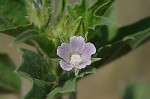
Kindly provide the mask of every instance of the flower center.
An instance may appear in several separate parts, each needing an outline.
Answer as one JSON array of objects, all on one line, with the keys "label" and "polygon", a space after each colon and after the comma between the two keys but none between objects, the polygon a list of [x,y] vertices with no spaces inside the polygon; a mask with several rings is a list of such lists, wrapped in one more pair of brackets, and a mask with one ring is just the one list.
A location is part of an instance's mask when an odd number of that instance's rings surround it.
[{"label": "flower center", "polygon": [[79,64],[82,60],[81,56],[77,54],[75,54],[71,55],[70,65],[71,64],[73,66],[78,66]]}]

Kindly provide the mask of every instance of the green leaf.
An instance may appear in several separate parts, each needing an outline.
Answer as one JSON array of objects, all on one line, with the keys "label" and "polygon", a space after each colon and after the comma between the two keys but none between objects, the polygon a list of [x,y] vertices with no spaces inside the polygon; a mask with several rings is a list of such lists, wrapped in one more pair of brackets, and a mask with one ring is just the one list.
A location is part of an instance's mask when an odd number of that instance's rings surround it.
[{"label": "green leaf", "polygon": [[1,30],[0,29],[0,33],[4,34],[15,37],[19,35],[23,32],[29,29],[32,29],[34,27],[30,24],[23,26],[19,26],[7,29]]},{"label": "green leaf", "polygon": [[86,28],[90,28],[95,29],[97,25],[98,26],[103,25],[107,25],[111,24],[111,21],[105,17],[104,16],[104,15],[110,6],[114,1],[115,0],[97,0],[90,8],[89,7],[87,12],[86,13],[85,18],[86,22],[85,20],[85,26]]},{"label": "green leaf", "polygon": [[99,49],[97,53],[97,57],[99,57],[103,59],[97,62],[93,63],[93,66],[97,68],[119,57],[127,53],[135,48],[139,46],[143,43],[149,40],[150,40],[150,28],[144,31],[139,32],[129,36],[124,37],[122,40],[118,41],[115,43],[108,45],[105,46]]},{"label": "green leaf", "polygon": [[[104,17],[103,17],[105,13],[109,7],[113,2],[115,0],[97,0],[90,8],[89,5],[89,0],[82,0],[81,4],[76,4],[76,5],[72,7],[73,6],[68,6],[68,10],[71,16],[76,20],[77,18],[82,16],[83,17],[83,21],[86,29],[94,29],[97,27],[95,26],[106,25],[111,24],[111,21]],[[97,14],[98,13],[100,14]]]},{"label": "green leaf", "polygon": [[[42,52],[44,53],[42,54],[45,54],[50,57],[52,57],[57,56],[52,53],[56,50],[55,49],[54,45],[51,39],[50,41],[44,34],[41,34],[37,33],[37,31],[33,29],[33,26],[29,24],[30,25],[24,26],[19,26],[11,29],[3,30],[5,31],[0,31],[0,33],[6,34],[10,36],[16,37],[12,43],[14,45],[25,42],[30,45],[34,45]],[[29,42],[31,41],[29,40],[34,41],[33,43]]]},{"label": "green leaf", "polygon": [[[30,26],[29,26],[27,27],[21,27],[23,28],[19,27],[15,29],[7,30],[3,33],[7,32],[6,33],[6,34],[14,36],[17,36],[12,42],[11,44],[14,45],[19,44],[24,42],[28,44],[33,46],[34,44],[36,48],[37,46],[37,49],[45,55],[49,57],[53,57],[57,55],[54,55],[53,51],[56,51],[53,49],[55,49],[54,45],[51,39],[50,41],[44,34],[41,34],[37,31],[33,29],[29,29],[28,28],[28,27],[30,28]],[[17,34],[12,34],[15,33]],[[24,30],[26,31],[23,31]]]},{"label": "green leaf", "polygon": [[[54,57],[55,56],[51,53],[53,52],[55,48],[54,49],[54,45],[52,41],[53,40],[50,40],[43,34],[38,33],[37,31],[33,29],[33,26],[29,24],[30,25],[24,26],[19,26],[11,29],[3,30],[5,31],[0,31],[0,33],[6,34],[11,36],[16,37],[12,42],[11,44],[14,45],[25,42],[30,45],[34,45],[40,49],[40,51],[44,53],[45,54],[50,57]],[[31,41],[35,41],[33,43],[29,42]]]},{"label": "green leaf", "polygon": [[91,41],[96,47],[98,49],[103,46],[108,45],[106,44],[110,44],[110,45],[117,42],[121,40],[126,36],[132,35],[137,33],[138,32],[143,31],[149,28],[150,26],[150,17],[146,18],[145,18],[137,22],[127,26],[121,27],[119,28],[118,26],[118,29],[116,25],[115,27],[115,22],[112,23],[114,24],[107,26],[109,27],[104,26],[100,27],[99,26],[97,30],[99,31],[93,31],[96,33],[93,38],[90,39],[90,43]]},{"label": "green leaf", "polygon": [[21,83],[20,78],[14,73],[15,67],[12,61],[7,54],[0,54],[0,93],[11,92],[18,92],[20,91]]},{"label": "green leaf", "polygon": [[75,72],[65,73],[59,77],[59,82],[60,82],[59,86],[54,89],[48,94],[47,99],[54,99],[52,98],[58,94],[61,94],[75,92],[76,90],[76,82],[77,80],[90,74],[92,74],[96,72],[96,69],[92,67],[88,67],[86,68],[81,70],[78,75],[77,78],[74,73]]},{"label": "green leaf", "polygon": [[70,14],[75,20],[79,18],[78,17],[82,16],[83,18],[85,14],[85,13],[88,8],[89,4],[89,0],[81,0],[83,1],[79,4],[77,4],[72,7],[72,5],[70,5],[68,6],[68,10]]},{"label": "green leaf", "polygon": [[[95,45],[97,49],[100,49],[96,52],[98,52],[97,57],[101,58],[103,59],[97,62],[93,63],[93,66],[97,68],[102,66],[102,65],[106,64],[111,61],[129,52],[135,48],[139,46],[143,43],[149,40],[150,38],[150,34],[149,30],[150,26],[149,21],[150,21],[150,17],[147,18],[143,19],[131,25],[119,28],[118,32],[116,33],[114,32],[115,34],[110,42],[109,40],[108,42],[109,35],[107,34],[108,32],[108,28],[103,27],[99,28],[99,32],[95,33],[97,34],[89,41],[91,42]],[[98,40],[100,41],[97,41]]]},{"label": "green leaf", "polygon": [[56,55],[55,50],[56,52],[56,47],[54,46],[53,41],[48,39],[46,36],[41,34],[42,35],[35,36],[33,37],[33,41],[32,41],[38,50],[40,53],[41,51],[41,55],[42,53],[45,57],[45,55],[50,58],[55,57],[56,57]]},{"label": "green leaf", "polygon": [[22,53],[22,57],[23,61],[22,63],[17,70],[17,73],[24,77],[28,78],[28,79],[32,80],[33,84],[33,86],[29,93],[25,96],[25,99],[42,99],[46,98],[46,96],[50,91],[51,90],[52,90],[53,83],[55,80],[55,76],[54,76],[52,71],[51,70],[50,66],[43,57],[36,53],[26,49],[20,49],[20,50]]},{"label": "green leaf", "polygon": [[130,46],[132,49],[137,47],[143,43],[149,40],[150,40],[150,26],[149,28],[145,30],[129,36],[127,36],[122,40],[125,42],[129,45],[130,45]]},{"label": "green leaf", "polygon": [[88,16],[84,19],[88,20],[90,21],[86,21],[85,24],[86,29],[93,29],[93,30],[98,26],[106,25],[110,25],[112,23],[111,20],[105,17],[99,16],[91,17],[91,18]]},{"label": "green leaf", "polygon": [[125,88],[125,92],[123,98],[124,99],[149,99],[150,97],[150,93],[149,95],[150,89],[150,84],[149,83],[145,83],[141,81],[136,81],[138,82],[135,82],[131,84],[130,84]]},{"label": "green leaf", "polygon": [[123,99],[135,99],[134,94],[134,85],[129,85],[127,86],[126,86],[124,94]]},{"label": "green leaf", "polygon": [[17,74],[18,73],[21,75],[30,79],[37,79],[49,82],[54,81],[55,78],[53,74],[49,65],[43,57],[38,54],[36,54],[36,53],[26,49],[19,49],[22,53],[22,57],[23,61],[22,63],[17,70]]},{"label": "green leaf", "polygon": [[149,99],[150,97],[150,93],[149,95],[150,89],[150,83],[146,83],[142,82],[137,84],[136,85],[136,86],[134,90],[135,90],[135,99]]},{"label": "green leaf", "polygon": [[75,92],[76,90],[76,78],[72,79],[71,79],[67,81],[66,82],[62,87],[57,87],[51,91],[48,95],[46,99],[52,99],[55,95],[60,94],[68,93],[71,92]]},{"label": "green leaf", "polygon": [[115,0],[97,0],[97,2],[95,2],[95,3],[90,9],[96,12],[93,12],[96,14],[94,15],[100,16],[104,15],[108,9]]},{"label": "green leaf", "polygon": [[[94,36],[93,37],[88,40],[93,43],[98,50],[99,48],[108,44],[108,37],[109,39],[108,31],[108,27],[106,26],[99,26],[101,27],[97,27],[95,31],[91,31],[91,34],[88,34],[91,35],[93,33]],[[92,36],[90,36],[90,37],[91,37]]]},{"label": "green leaf", "polygon": [[79,73],[78,77],[84,77],[90,75],[88,74],[92,74],[96,73],[96,68],[95,68],[91,66],[89,67],[87,67],[81,70]]},{"label": "green leaf", "polygon": [[124,26],[119,28],[117,35],[115,37],[111,42],[112,43],[117,41],[120,40],[126,36],[131,35],[136,33],[147,29],[150,28],[150,17],[149,17],[142,19],[137,22],[130,25]]},{"label": "green leaf", "polygon": [[26,16],[25,9],[24,1],[22,0],[17,1],[15,0],[0,0],[0,6],[1,4],[0,9],[1,9],[0,12],[0,30],[8,29],[11,28],[22,25],[26,25],[27,23],[27,21],[25,17]]},{"label": "green leaf", "polygon": [[46,99],[47,94],[49,93],[52,87],[52,83],[43,81],[41,80],[35,79],[31,82],[33,82],[32,88],[31,89],[29,93],[28,91],[28,94],[23,98],[26,99]]},{"label": "green leaf", "polygon": [[22,33],[13,40],[11,44],[14,45],[24,42],[25,42],[30,39],[33,38],[33,37],[38,35],[39,34],[36,30],[32,29],[28,30],[27,30]]}]

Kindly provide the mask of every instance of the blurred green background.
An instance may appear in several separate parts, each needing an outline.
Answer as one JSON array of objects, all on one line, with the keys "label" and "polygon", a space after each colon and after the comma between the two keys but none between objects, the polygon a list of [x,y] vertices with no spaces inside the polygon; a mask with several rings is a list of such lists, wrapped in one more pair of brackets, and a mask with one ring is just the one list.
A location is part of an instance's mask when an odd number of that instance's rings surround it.
[{"label": "blurred green background", "polygon": [[[144,80],[145,83],[149,83],[150,85],[150,42],[148,42],[127,55],[99,69],[96,74],[89,76],[78,83],[78,95],[77,99],[120,99],[123,95],[123,89],[125,84],[130,82],[138,78]],[[121,26],[124,25],[132,23],[147,16],[150,16],[150,0],[116,0],[115,4],[117,12],[118,22]],[[28,48],[34,50],[33,48],[24,44],[21,44],[18,46],[13,47],[9,46],[10,42],[14,39],[13,38],[6,35],[0,34],[0,52],[4,52],[8,53],[13,60],[17,67],[21,62],[20,53],[16,49],[21,47],[26,48]],[[22,95],[26,94],[26,93],[30,88],[31,84],[28,80],[22,79],[23,81],[22,91]],[[17,95],[11,94],[0,94],[0,99],[21,99],[21,97]],[[75,1],[77,0],[73,0],[71,1]]]}]

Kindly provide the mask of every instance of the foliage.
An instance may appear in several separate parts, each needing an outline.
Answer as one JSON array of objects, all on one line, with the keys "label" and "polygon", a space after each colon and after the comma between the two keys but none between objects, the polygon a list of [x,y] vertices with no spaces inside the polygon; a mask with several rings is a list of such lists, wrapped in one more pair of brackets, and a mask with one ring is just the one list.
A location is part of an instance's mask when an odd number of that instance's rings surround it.
[{"label": "foliage", "polygon": [[133,83],[126,86],[125,91],[125,93],[123,99],[149,99],[150,97],[149,93],[150,89],[150,84],[148,83],[146,83],[141,81],[137,81]]},{"label": "foliage", "polygon": [[14,93],[18,93],[20,90],[21,85],[21,81],[19,77],[18,76],[14,71],[15,70],[15,66],[11,59],[9,58],[7,54],[4,54],[0,53],[0,93],[12,93],[12,92]]},{"label": "foliage", "polygon": [[28,23],[26,19],[25,18],[25,11],[26,13],[25,8],[25,6],[23,0],[0,0],[0,5],[1,3],[0,10],[1,8],[0,13],[0,29],[1,31],[7,29],[22,25],[26,25]]},{"label": "foliage", "polygon": [[[148,17],[130,25],[122,27],[118,27],[116,19],[115,10],[112,4],[115,0],[97,0],[93,3],[90,2],[90,0],[81,0],[81,2],[74,5],[69,4],[66,0],[60,0],[58,11],[55,16],[54,4],[54,0],[28,0],[24,1],[20,0],[1,0],[0,2],[1,6],[0,17],[1,26],[0,24],[0,32],[11,36],[15,37],[12,43],[14,45],[25,42],[30,45],[35,47],[37,49],[37,53],[26,49],[19,49],[22,53],[22,64],[18,68],[16,72],[20,75],[32,81],[32,88],[23,99],[49,99],[56,98],[61,95],[67,93],[75,93],[76,91],[76,82],[86,76],[90,74],[95,73],[96,68],[98,68],[107,63],[114,60],[136,48],[145,42],[149,40],[150,36],[150,17]],[[61,70],[58,62],[59,60],[56,51],[57,47],[63,42],[69,42],[70,37],[75,35],[77,36],[82,35],[88,42],[92,42],[96,46],[97,52],[93,59],[96,61],[92,63],[90,67],[85,68],[79,71],[79,75],[76,77],[73,70],[68,72]],[[3,83],[12,87],[11,84],[13,84],[13,90],[10,88],[4,88],[10,91],[19,90],[20,87],[19,82],[13,82],[16,81],[6,77],[3,79],[11,83]],[[1,63],[5,65],[2,68],[5,70],[8,64],[3,63],[3,62],[7,61],[7,58]],[[18,79],[14,73],[10,72],[14,78]],[[9,70],[10,69],[6,70],[6,75]],[[11,7],[5,7],[9,5]],[[6,57],[4,54],[2,57]],[[72,94],[71,97],[75,97]]]}]

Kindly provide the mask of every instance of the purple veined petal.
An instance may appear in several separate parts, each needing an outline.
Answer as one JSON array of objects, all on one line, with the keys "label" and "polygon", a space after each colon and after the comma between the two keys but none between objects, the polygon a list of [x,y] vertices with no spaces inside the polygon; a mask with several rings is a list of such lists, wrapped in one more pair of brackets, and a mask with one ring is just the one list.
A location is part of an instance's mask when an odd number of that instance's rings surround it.
[{"label": "purple veined petal", "polygon": [[70,57],[69,59],[70,55],[70,46],[66,43],[62,43],[64,44],[60,44],[62,45],[58,47],[57,50],[57,55],[67,62],[69,62]]},{"label": "purple veined petal", "polygon": [[87,43],[86,42],[85,47],[81,56],[84,62],[85,61],[90,60],[91,59],[91,55],[96,53],[96,49],[94,45],[91,43]]},{"label": "purple veined petal", "polygon": [[85,42],[83,37],[81,36],[75,37],[77,36],[74,36],[70,38],[70,50],[72,54],[81,54],[83,51],[85,46]]},{"label": "purple veined petal", "polygon": [[62,60],[60,60],[60,65],[63,70],[69,71],[74,67],[64,61]]},{"label": "purple veined petal", "polygon": [[80,69],[87,67],[86,66],[91,64],[91,60],[86,61],[85,63],[81,64],[80,65],[75,67],[75,68]]}]

